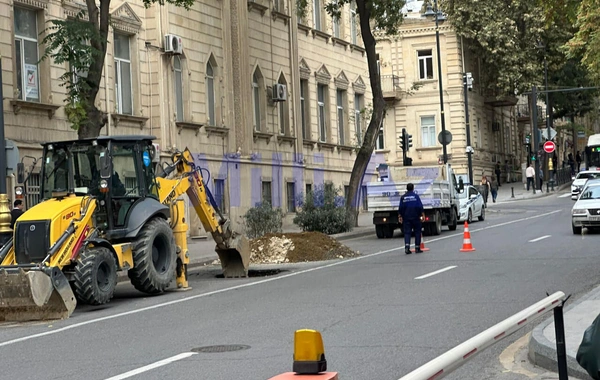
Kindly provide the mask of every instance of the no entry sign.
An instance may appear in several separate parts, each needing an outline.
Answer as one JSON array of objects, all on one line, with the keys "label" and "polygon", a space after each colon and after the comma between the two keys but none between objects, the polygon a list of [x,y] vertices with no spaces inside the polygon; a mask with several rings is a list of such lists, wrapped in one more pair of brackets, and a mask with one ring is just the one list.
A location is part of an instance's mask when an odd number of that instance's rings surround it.
[{"label": "no entry sign", "polygon": [[554,152],[555,148],[555,143],[551,141],[546,141],[543,146],[543,148],[546,153],[550,153]]}]

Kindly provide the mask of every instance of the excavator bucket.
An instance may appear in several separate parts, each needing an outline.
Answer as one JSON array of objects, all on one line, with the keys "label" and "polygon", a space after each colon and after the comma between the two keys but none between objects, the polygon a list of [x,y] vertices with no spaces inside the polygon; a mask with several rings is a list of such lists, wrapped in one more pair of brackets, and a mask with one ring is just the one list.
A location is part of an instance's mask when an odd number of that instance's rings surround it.
[{"label": "excavator bucket", "polygon": [[250,259],[250,246],[249,241],[245,235],[238,235],[229,245],[234,248],[224,249],[215,248],[218,255],[222,266],[223,274],[225,278],[231,278],[248,277],[248,270]]},{"label": "excavator bucket", "polygon": [[18,322],[48,320],[65,319],[71,315],[76,306],[76,300],[73,292],[64,274],[57,268],[48,268],[44,272],[38,269],[24,270],[20,268],[14,268],[6,269],[0,268],[0,321],[11,321]]}]

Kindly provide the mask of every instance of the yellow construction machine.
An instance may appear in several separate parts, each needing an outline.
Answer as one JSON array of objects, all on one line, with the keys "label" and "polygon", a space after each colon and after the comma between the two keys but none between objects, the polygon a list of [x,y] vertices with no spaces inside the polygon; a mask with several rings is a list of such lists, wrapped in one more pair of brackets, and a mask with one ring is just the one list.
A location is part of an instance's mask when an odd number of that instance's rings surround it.
[{"label": "yellow construction machine", "polygon": [[183,194],[187,194],[205,229],[212,234],[225,277],[247,277],[250,253],[248,239],[233,230],[229,220],[223,217],[207,187],[190,151],[186,148],[171,155],[172,162],[157,176],[153,166],[158,154],[153,142],[155,136],[111,136],[81,140],[44,143],[41,173],[41,202],[27,210],[16,222],[12,238],[0,250],[0,321],[24,321],[68,318],[79,302],[95,305],[109,303],[116,287],[118,271],[126,271],[135,289],[148,294],[163,293],[175,280],[177,289],[189,288],[187,273],[189,258],[186,236],[187,230]]}]

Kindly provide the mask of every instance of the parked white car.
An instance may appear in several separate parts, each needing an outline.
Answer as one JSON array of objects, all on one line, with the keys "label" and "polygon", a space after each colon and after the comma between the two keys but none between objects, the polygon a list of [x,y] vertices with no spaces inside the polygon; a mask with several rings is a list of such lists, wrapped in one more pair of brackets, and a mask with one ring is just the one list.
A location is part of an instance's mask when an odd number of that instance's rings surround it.
[{"label": "parked white car", "polygon": [[572,211],[572,230],[574,234],[581,234],[582,227],[591,228],[600,228],[600,181],[595,181],[587,186],[585,188],[573,206]]},{"label": "parked white car", "polygon": [[477,217],[479,221],[483,221],[485,218],[485,206],[482,194],[472,185],[468,185],[464,187],[463,192],[458,194],[460,204],[460,208],[458,218],[459,221],[471,223],[474,217]]},{"label": "parked white car", "polygon": [[577,199],[588,179],[593,179],[600,178],[600,171],[580,171],[576,176],[571,186],[571,200],[577,200]]}]

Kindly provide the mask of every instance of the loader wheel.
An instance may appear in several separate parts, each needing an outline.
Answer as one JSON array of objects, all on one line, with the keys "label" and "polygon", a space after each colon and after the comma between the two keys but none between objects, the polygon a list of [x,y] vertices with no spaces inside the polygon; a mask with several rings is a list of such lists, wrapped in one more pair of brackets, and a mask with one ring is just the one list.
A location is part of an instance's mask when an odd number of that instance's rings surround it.
[{"label": "loader wheel", "polygon": [[167,222],[164,219],[156,218],[149,221],[142,229],[137,238],[133,243],[133,258],[134,264],[133,268],[128,271],[128,275],[132,283],[136,289],[142,292],[150,294],[155,294],[162,293],[170,284],[174,278],[176,267],[176,246],[172,230]]},{"label": "loader wheel", "polygon": [[75,295],[80,302],[92,305],[101,305],[109,302],[113,296],[117,281],[117,262],[114,255],[109,249],[102,247],[93,247],[85,250],[80,254],[75,267],[74,284]]}]

